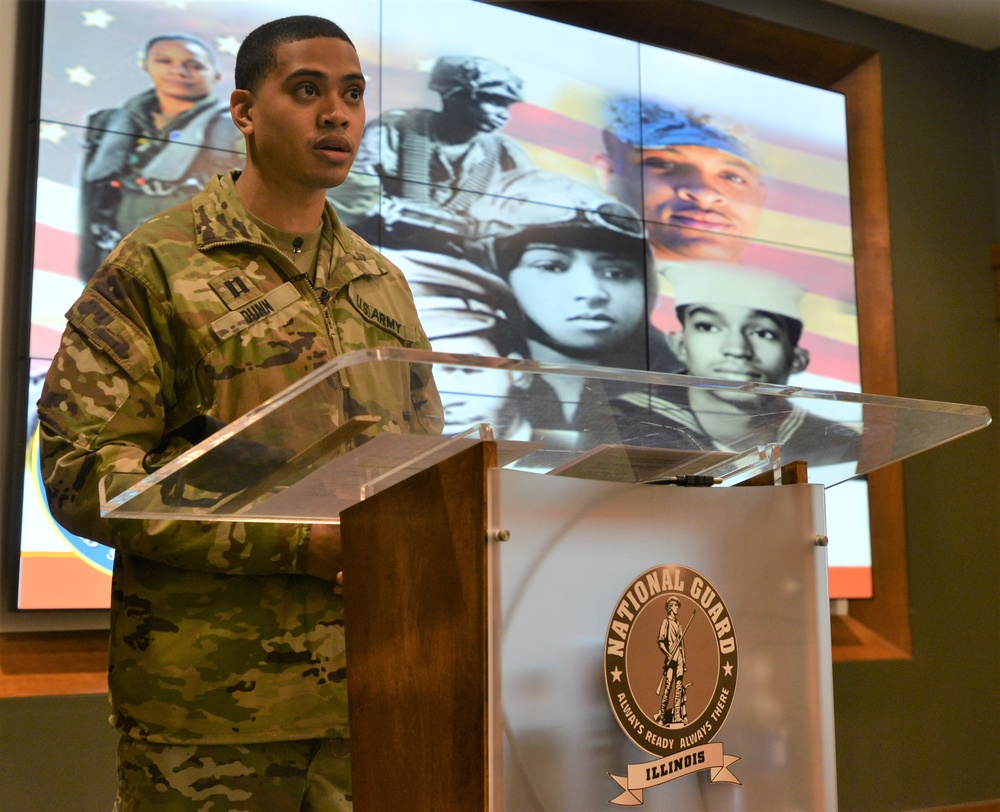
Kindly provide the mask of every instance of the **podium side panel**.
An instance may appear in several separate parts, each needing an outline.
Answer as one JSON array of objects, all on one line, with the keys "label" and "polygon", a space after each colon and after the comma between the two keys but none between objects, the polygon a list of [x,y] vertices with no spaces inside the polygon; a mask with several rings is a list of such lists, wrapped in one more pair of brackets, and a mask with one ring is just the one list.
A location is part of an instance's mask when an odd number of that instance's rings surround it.
[{"label": "podium side panel", "polygon": [[[624,791],[610,776],[625,777],[631,765],[650,782],[639,792],[644,810],[835,810],[836,790],[828,604],[823,548],[815,546],[814,536],[825,531],[821,486],[801,485],[753,488],[699,489],[592,482],[500,471],[499,520],[511,535],[501,548],[502,660],[501,688],[505,738],[503,782],[507,810],[605,810]],[[682,599],[678,619],[686,628],[685,712],[692,726],[657,723],[666,660],[656,643],[670,594]],[[673,776],[674,764],[655,765],[662,756],[636,744],[626,727],[648,746],[647,735],[673,740],[671,754],[721,743],[729,770],[739,783],[728,782],[709,769]],[[728,654],[720,644],[728,620],[735,635],[735,648]],[[669,568],[684,581],[665,587],[661,574]],[[710,588],[725,605],[709,598],[705,615],[697,607]],[[611,640],[621,641],[622,660],[613,661]],[[727,701],[719,706],[719,684],[728,685]],[[652,569],[660,575],[660,587],[643,576]],[[628,614],[617,612],[629,588]],[[613,618],[624,637],[615,638]],[[713,712],[724,705],[722,721]],[[624,673],[614,682],[619,664]]]},{"label": "podium side panel", "polygon": [[486,540],[486,469],[496,465],[496,444],[480,443],[341,513],[344,553],[346,634],[354,800],[358,812],[392,810],[487,809],[489,758],[488,556],[491,549]]}]

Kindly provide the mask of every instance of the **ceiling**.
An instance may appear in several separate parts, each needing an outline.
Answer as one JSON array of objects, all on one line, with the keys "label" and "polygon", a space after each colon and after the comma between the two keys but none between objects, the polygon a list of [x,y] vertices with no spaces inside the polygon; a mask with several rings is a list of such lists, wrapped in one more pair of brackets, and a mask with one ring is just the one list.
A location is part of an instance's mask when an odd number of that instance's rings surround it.
[{"label": "ceiling", "polygon": [[980,49],[989,50],[1000,48],[1000,0],[827,0],[833,4],[899,23]]}]

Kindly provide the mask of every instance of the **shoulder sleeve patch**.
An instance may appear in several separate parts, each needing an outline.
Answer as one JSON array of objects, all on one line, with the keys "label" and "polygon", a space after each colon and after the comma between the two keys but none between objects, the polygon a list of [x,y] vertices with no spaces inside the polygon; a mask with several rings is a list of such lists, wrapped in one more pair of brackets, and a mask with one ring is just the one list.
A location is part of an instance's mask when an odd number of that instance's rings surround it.
[{"label": "shoulder sleeve patch", "polygon": [[96,293],[90,288],[86,288],[74,308],[67,317],[70,326],[84,336],[91,345],[105,353],[133,380],[137,381],[150,371],[157,355],[149,336],[129,320],[105,298]]},{"label": "shoulder sleeve patch", "polygon": [[349,300],[357,312],[367,321],[394,335],[401,340],[408,343],[414,343],[418,338],[418,331],[411,325],[405,324],[391,314],[369,303],[357,290],[352,284],[349,288]]}]

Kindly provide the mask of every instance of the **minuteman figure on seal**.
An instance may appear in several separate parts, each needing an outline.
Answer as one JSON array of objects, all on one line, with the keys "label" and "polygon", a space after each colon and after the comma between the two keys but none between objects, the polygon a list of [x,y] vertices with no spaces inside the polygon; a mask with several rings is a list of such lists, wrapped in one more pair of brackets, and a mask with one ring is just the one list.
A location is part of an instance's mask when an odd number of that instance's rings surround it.
[{"label": "minuteman figure on seal", "polygon": [[683,676],[686,670],[686,658],[684,644],[685,629],[681,626],[678,617],[681,602],[675,597],[670,597],[666,603],[667,616],[662,622],[657,640],[657,644],[665,656],[663,672],[657,692],[660,696],[660,710],[654,717],[654,721],[662,725],[687,723],[686,702],[686,686],[683,682]]}]

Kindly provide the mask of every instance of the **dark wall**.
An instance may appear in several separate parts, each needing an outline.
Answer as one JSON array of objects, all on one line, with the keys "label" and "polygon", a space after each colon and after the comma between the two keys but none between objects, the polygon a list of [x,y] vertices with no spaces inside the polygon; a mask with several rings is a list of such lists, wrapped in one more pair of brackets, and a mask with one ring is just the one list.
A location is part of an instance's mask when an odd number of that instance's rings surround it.
[{"label": "dark wall", "polygon": [[8,812],[110,812],[115,802],[115,745],[118,737],[108,722],[109,711],[107,699],[102,696],[89,695],[10,699],[0,700],[0,808]]},{"label": "dark wall", "polygon": [[[994,195],[996,200],[1000,201],[1000,48],[990,53],[988,63],[989,107],[991,127],[991,142],[993,153],[993,161]],[[996,208],[994,227],[994,236],[1000,235],[1000,202]]]}]

